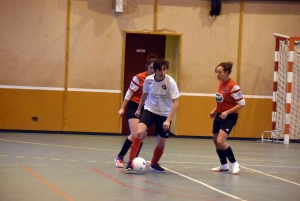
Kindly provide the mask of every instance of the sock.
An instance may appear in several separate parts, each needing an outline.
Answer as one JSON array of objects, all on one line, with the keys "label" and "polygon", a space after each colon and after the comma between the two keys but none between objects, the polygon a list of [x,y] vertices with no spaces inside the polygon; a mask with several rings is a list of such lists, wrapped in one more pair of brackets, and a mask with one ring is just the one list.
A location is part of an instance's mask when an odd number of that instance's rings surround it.
[{"label": "sock", "polygon": [[161,157],[163,153],[164,149],[160,148],[161,147],[156,146],[156,148],[155,148],[153,157],[151,161],[151,165],[153,165],[157,164]]},{"label": "sock", "polygon": [[141,142],[141,144],[136,156],[137,158],[138,156],[140,151],[143,145],[143,142]]},{"label": "sock", "polygon": [[226,156],[231,163],[237,162],[236,161],[236,160],[234,156],[233,152],[230,146],[225,150],[224,151],[226,155]]},{"label": "sock", "polygon": [[123,158],[126,154],[131,146],[132,142],[133,141],[130,141],[127,137],[120,152],[118,155],[118,157]]},{"label": "sock", "polygon": [[222,149],[217,149],[216,151],[219,157],[221,165],[222,164],[223,166],[223,164],[227,164],[227,159],[226,158],[225,151],[221,150]]},{"label": "sock", "polygon": [[144,139],[139,139],[135,137],[132,144],[130,150],[131,148],[130,152],[129,161],[132,161],[136,156],[141,146],[142,140]]}]

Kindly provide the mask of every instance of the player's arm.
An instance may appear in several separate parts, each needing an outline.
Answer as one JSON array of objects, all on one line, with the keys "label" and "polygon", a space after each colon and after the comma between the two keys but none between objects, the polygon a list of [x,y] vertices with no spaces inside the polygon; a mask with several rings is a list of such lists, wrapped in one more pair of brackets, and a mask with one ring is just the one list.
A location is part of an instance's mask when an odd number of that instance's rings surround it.
[{"label": "player's arm", "polygon": [[214,118],[216,114],[216,110],[217,108],[216,107],[210,112],[208,117],[210,118]]},{"label": "player's arm", "polygon": [[229,110],[227,110],[228,115],[229,114],[234,113],[238,111],[246,105],[242,105],[238,104],[237,105]]},{"label": "player's arm", "polygon": [[118,112],[119,117],[122,117],[124,113],[125,109],[128,104],[129,100],[125,99],[124,100],[119,111]]},{"label": "player's arm", "polygon": [[173,104],[171,108],[170,112],[166,120],[163,124],[163,128],[165,132],[166,131],[170,129],[170,123],[177,110],[179,106],[179,102],[178,98],[174,98],[176,99],[172,99]]},{"label": "player's arm", "polygon": [[166,120],[167,121],[171,122],[171,121],[173,117],[177,111],[179,106],[179,102],[178,98],[176,98],[172,100],[173,104],[171,108],[170,112]]},{"label": "player's arm", "polygon": [[148,96],[148,93],[143,93],[141,97],[141,99],[138,107],[136,113],[135,111],[135,116],[139,118],[141,114],[141,110],[143,106],[144,105],[146,100]]},{"label": "player's arm", "polygon": [[139,88],[139,81],[137,77],[135,76],[134,76],[127,91],[125,95],[124,100],[119,111],[118,110],[118,114],[120,117],[123,116],[125,109],[129,102],[131,98],[134,94]]},{"label": "player's arm", "polygon": [[240,87],[237,85],[236,85],[232,88],[231,93],[231,97],[236,101],[237,105],[226,112],[230,113],[228,114],[234,113],[238,111],[245,106],[245,99],[243,97]]},{"label": "player's arm", "polygon": [[144,105],[146,100],[148,96],[148,93],[143,93],[141,97],[140,104],[139,102],[138,110],[141,110],[143,106]]}]

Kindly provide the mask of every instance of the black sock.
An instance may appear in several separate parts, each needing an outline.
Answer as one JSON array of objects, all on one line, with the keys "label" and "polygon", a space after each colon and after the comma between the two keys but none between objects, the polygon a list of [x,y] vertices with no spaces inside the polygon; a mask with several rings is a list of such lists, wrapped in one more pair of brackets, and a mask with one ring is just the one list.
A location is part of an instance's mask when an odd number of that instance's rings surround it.
[{"label": "black sock", "polygon": [[133,141],[130,141],[127,137],[120,152],[118,155],[118,157],[124,157],[128,151],[131,146],[132,142]]},{"label": "black sock", "polygon": [[225,151],[221,150],[222,149],[217,149],[216,151],[219,157],[221,165],[222,164],[227,164],[227,159],[226,158]]},{"label": "black sock", "polygon": [[236,161],[236,160],[234,156],[233,152],[230,146],[225,150],[224,151],[226,155],[226,156],[231,163],[237,162]]},{"label": "black sock", "polygon": [[138,156],[143,144],[143,142],[141,142],[141,144],[136,156],[137,158]]}]

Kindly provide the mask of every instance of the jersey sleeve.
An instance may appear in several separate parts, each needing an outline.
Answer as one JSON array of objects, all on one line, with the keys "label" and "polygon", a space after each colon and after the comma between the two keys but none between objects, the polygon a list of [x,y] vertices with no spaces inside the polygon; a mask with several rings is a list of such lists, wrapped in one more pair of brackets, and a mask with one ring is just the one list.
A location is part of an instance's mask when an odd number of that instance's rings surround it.
[{"label": "jersey sleeve", "polygon": [[243,97],[240,87],[238,85],[234,85],[231,90],[231,97],[235,100],[237,104],[241,105],[245,105],[245,99]]},{"label": "jersey sleeve", "polygon": [[171,81],[173,82],[170,82],[170,93],[172,100],[177,98],[181,96],[180,95],[177,85],[175,81]]},{"label": "jersey sleeve", "polygon": [[139,84],[139,79],[135,76],[134,76],[127,91],[125,95],[125,99],[128,100],[130,100],[133,95],[139,88],[140,82]]},{"label": "jersey sleeve", "polygon": [[143,89],[143,93],[149,93],[149,79],[146,78],[144,82]]}]

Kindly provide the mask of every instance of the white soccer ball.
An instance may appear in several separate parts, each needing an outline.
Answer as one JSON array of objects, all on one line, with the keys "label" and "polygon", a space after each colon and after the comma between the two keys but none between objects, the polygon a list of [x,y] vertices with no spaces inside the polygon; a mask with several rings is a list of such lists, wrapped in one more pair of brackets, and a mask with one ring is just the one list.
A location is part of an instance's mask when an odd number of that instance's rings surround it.
[{"label": "white soccer ball", "polygon": [[132,162],[132,167],[134,171],[141,172],[145,170],[146,166],[146,161],[144,159],[140,157],[136,157]]}]

